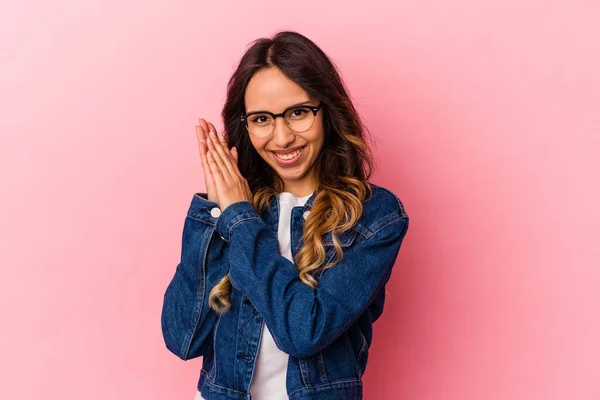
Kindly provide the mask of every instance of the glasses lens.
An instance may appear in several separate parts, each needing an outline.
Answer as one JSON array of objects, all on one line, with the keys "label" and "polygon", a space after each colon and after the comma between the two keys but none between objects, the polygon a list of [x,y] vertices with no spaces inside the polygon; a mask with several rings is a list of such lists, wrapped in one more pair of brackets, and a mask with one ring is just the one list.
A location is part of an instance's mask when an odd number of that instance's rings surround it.
[{"label": "glasses lens", "polygon": [[[284,116],[286,123],[292,131],[299,132],[304,132],[311,128],[315,120],[315,116],[311,108],[299,106],[288,110]],[[273,131],[275,123],[271,115],[264,113],[260,113],[256,114],[253,114],[246,119],[246,125],[249,132],[253,135],[261,138],[269,136]]]},{"label": "glasses lens", "polygon": [[296,132],[303,132],[311,128],[314,121],[315,117],[311,109],[307,107],[296,107],[287,111],[285,115],[286,122],[291,129]]},{"label": "glasses lens", "polygon": [[248,131],[252,134],[258,137],[265,137],[269,135],[273,129],[274,124],[272,116],[268,114],[254,114],[248,117],[247,122]]}]

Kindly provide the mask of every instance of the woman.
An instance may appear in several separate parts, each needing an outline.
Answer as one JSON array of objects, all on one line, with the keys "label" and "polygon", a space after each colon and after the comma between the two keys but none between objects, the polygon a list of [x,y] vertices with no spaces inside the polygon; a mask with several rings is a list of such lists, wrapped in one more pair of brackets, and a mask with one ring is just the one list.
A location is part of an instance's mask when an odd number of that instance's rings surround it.
[{"label": "woman", "polygon": [[382,314],[386,286],[408,226],[408,217],[400,200],[390,191],[368,182],[372,167],[371,154],[364,137],[365,129],[331,60],[312,41],[295,32],[283,31],[270,38],[259,39],[248,49],[228,84],[227,100],[222,112],[225,132],[217,135],[213,124],[201,119],[196,129],[207,192],[194,194],[184,223],[181,260],[163,298],[162,329],[167,348],[183,360],[204,356],[195,399],[362,399],[362,380],[372,339],[372,324]]}]

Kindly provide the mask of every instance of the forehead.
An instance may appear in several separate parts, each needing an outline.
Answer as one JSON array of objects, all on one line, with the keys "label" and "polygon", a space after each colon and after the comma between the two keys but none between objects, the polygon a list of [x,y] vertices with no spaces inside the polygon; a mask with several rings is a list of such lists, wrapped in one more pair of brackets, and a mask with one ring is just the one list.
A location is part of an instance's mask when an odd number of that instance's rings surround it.
[{"label": "forehead", "polygon": [[266,110],[274,112],[282,111],[291,105],[303,102],[308,100],[312,100],[311,96],[299,85],[285,76],[278,68],[270,68],[261,70],[253,75],[247,86],[244,98],[246,110],[247,113],[260,110]]}]

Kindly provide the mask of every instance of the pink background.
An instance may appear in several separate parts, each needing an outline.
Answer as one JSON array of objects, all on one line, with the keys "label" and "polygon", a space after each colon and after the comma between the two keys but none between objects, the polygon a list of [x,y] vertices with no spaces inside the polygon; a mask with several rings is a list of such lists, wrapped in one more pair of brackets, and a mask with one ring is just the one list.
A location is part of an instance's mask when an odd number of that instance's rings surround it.
[{"label": "pink background", "polygon": [[310,37],[335,60],[377,143],[378,168],[373,181],[394,191],[404,201],[412,222],[390,283],[385,313],[375,325],[375,335],[364,383],[366,399],[408,399],[413,400],[600,399],[600,191],[599,187],[600,117],[600,7],[596,1],[470,0],[368,1],[369,8],[340,1],[123,1],[27,0],[4,5],[0,17],[0,107],[1,269],[0,399],[193,399],[201,358],[183,362],[167,351],[160,332],[162,296],[178,262],[184,215],[194,192],[205,189],[193,127],[200,116],[222,125],[219,118],[228,79],[249,42],[282,29],[294,29]]}]

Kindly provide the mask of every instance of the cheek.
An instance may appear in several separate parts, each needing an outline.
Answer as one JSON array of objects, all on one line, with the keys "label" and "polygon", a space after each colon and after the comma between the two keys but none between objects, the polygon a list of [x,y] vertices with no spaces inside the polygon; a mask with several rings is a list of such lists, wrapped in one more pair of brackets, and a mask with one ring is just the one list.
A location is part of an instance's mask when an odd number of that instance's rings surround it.
[{"label": "cheek", "polygon": [[314,144],[312,145],[315,145],[319,147],[323,145],[324,141],[324,135],[325,137],[324,131],[321,127],[319,129],[312,133],[310,137],[306,138]]},{"label": "cheek", "polygon": [[265,162],[269,163],[273,161],[271,161],[269,151],[267,151],[265,147],[267,143],[267,141],[259,140],[253,139],[255,140],[251,140],[252,145],[258,154]]},{"label": "cheek", "polygon": [[261,141],[254,138],[250,138],[250,141],[252,145],[257,152],[264,150],[264,143]]}]

